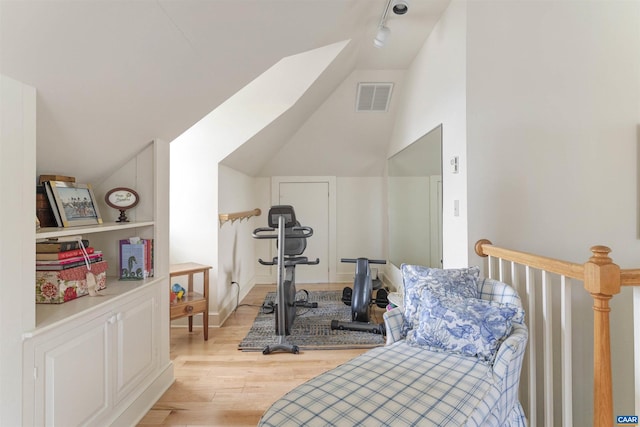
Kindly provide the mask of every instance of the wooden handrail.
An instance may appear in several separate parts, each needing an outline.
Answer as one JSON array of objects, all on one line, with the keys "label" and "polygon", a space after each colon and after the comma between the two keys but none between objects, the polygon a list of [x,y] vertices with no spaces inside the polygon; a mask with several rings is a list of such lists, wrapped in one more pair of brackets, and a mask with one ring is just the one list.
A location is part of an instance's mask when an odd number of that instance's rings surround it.
[{"label": "wooden handrail", "polygon": [[514,250],[506,249],[495,246],[487,239],[480,239],[475,246],[475,252],[481,257],[492,256],[532,267],[579,280],[584,280],[584,269],[583,264],[574,263]]},{"label": "wooden handrail", "polygon": [[489,240],[483,239],[476,242],[475,249],[476,253],[481,256],[491,256],[571,278],[582,280],[585,288],[591,295],[594,301],[593,309],[594,313],[594,413],[593,426],[611,426],[613,418],[613,403],[609,315],[610,311],[609,301],[615,294],[619,293],[621,284],[628,285],[640,285],[640,269],[626,270],[621,271],[618,265],[614,264],[609,256],[611,250],[605,246],[595,246],[591,247],[592,257],[584,264],[579,264],[507,249],[496,247]]},{"label": "wooden handrail", "polygon": [[620,281],[621,286],[640,286],[640,269],[625,269],[620,271],[621,280]]},{"label": "wooden handrail", "polygon": [[247,219],[253,216],[260,216],[262,211],[258,208],[252,210],[248,211],[239,212],[223,214],[219,214],[220,227],[227,221],[235,222],[237,220]]}]

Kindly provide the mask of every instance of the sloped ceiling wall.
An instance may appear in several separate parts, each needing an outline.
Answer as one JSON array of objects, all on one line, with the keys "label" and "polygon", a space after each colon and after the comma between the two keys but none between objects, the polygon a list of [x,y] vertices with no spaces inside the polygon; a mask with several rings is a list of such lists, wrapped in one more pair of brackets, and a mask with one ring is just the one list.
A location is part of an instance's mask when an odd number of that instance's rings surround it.
[{"label": "sloped ceiling wall", "polygon": [[250,176],[285,142],[288,129],[317,108],[316,100],[321,99],[324,93],[332,91],[322,83],[330,84],[343,78],[345,57],[349,41],[344,41],[284,58],[234,95],[173,141],[173,152],[188,150],[197,151],[189,154],[195,159],[205,156],[208,163],[221,161],[231,154],[236,161],[234,167]]},{"label": "sloped ceiling wall", "polygon": [[[317,110],[304,121],[290,139],[271,159],[267,161],[259,172],[259,176],[276,176],[280,175],[301,176],[328,175],[333,176],[383,176],[387,149],[393,126],[396,109],[395,105],[402,87],[403,70],[356,70],[351,73]],[[389,109],[385,112],[355,112],[357,86],[359,82],[373,82],[394,82]]]},{"label": "sloped ceiling wall", "polygon": [[0,1],[0,73],[37,88],[37,173],[57,173],[73,175],[80,181],[97,184],[154,138],[171,141],[247,84],[282,58],[344,40],[353,40],[357,50],[353,69],[406,69],[450,0],[414,1],[411,12],[401,17],[392,15],[387,23],[393,33],[389,46],[382,50],[373,49],[372,42],[386,0],[251,0],[181,1],[167,0],[145,1],[127,0],[117,1],[31,0],[29,1]]}]

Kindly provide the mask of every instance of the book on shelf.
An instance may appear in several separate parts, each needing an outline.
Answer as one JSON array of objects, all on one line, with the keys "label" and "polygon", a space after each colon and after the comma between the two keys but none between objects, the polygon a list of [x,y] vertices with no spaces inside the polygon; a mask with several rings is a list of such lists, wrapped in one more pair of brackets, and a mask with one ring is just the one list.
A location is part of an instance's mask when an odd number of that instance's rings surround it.
[{"label": "book on shelf", "polygon": [[[86,266],[86,260],[81,260],[83,261],[78,261],[70,263],[60,264],[61,263],[45,264],[36,264],[36,271],[59,271],[71,269],[82,266]],[[104,261],[102,256],[96,258],[90,259],[89,264],[99,263]]]},{"label": "book on shelf", "polygon": [[78,240],[79,238],[82,242],[82,246],[86,248],[89,247],[89,239],[81,239],[81,236],[77,236],[71,241],[67,241],[55,239],[42,239],[42,241],[36,241],[36,253],[55,253],[81,249],[80,243]]},{"label": "book on shelf", "polygon": [[126,239],[119,240],[119,273],[120,280],[139,280],[153,276],[153,258],[152,239],[143,239],[136,237]]},{"label": "book on shelf", "polygon": [[37,244],[38,243],[59,242],[76,242],[80,240],[83,242],[87,239],[83,239],[82,235],[71,235],[69,236],[53,237],[36,239]]},{"label": "book on shelf", "polygon": [[74,182],[76,181],[75,177],[67,176],[52,174],[41,174],[39,177],[39,183],[41,184],[47,181],[57,181]]},{"label": "book on shelf", "polygon": [[95,251],[87,256],[78,256],[64,259],[60,260],[36,260],[36,266],[45,265],[64,265],[73,263],[78,262],[82,262],[94,260],[94,259],[103,257],[102,251]]},{"label": "book on shelf", "polygon": [[60,215],[55,197],[52,191],[51,186],[49,181],[44,181],[43,183],[53,214],[57,227],[63,227],[63,223]]},{"label": "book on shelf", "polygon": [[82,257],[85,253],[85,251],[87,255],[93,254],[95,250],[93,247],[87,247],[83,249],[75,249],[64,251],[57,252],[53,253],[43,253],[36,251],[36,261],[62,260],[70,258],[78,257]]},{"label": "book on shelf", "polygon": [[148,277],[154,277],[154,270],[153,243],[154,243],[153,239],[142,239],[145,245],[146,257],[147,255],[146,261],[146,268],[148,272]]},{"label": "book on shelf", "polygon": [[144,278],[145,262],[146,254],[144,244],[138,240],[130,239],[123,239],[119,241],[120,247],[120,264],[119,268],[120,274],[120,279],[125,280],[140,280]]},{"label": "book on shelf", "polygon": [[40,222],[41,227],[55,227],[57,226],[52,209],[51,208],[49,200],[43,185],[36,185],[36,216]]}]

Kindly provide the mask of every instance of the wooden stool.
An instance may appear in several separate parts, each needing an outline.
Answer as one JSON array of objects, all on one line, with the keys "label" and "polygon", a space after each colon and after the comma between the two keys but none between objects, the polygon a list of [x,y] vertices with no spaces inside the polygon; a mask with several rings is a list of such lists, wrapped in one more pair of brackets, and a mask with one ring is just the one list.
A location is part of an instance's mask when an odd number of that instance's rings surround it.
[{"label": "wooden stool", "polygon": [[[172,320],[188,316],[189,331],[192,332],[193,324],[193,315],[203,313],[203,329],[204,341],[208,340],[209,291],[209,270],[213,267],[189,262],[170,265],[170,278],[188,275],[188,285],[185,293],[180,300],[177,299],[170,303],[170,320]],[[193,291],[193,275],[199,273],[203,273],[203,294],[197,293]]]}]

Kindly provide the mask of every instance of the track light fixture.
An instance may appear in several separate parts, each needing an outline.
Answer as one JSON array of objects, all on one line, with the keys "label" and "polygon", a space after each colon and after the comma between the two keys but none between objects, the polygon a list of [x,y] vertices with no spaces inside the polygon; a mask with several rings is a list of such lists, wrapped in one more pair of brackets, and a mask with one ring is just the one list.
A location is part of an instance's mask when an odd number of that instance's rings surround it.
[{"label": "track light fixture", "polygon": [[409,7],[409,3],[408,0],[394,0],[392,9],[395,14],[400,15],[407,13]]},{"label": "track light fixture", "polygon": [[409,0],[387,0],[384,10],[378,25],[376,35],[374,39],[374,47],[381,48],[386,44],[390,38],[390,29],[386,25],[388,15],[390,8],[396,15],[404,15],[408,10],[409,4]]},{"label": "track light fixture", "polygon": [[374,46],[379,48],[383,47],[386,43],[390,36],[390,30],[387,26],[383,26],[378,28],[378,30],[374,39]]}]

